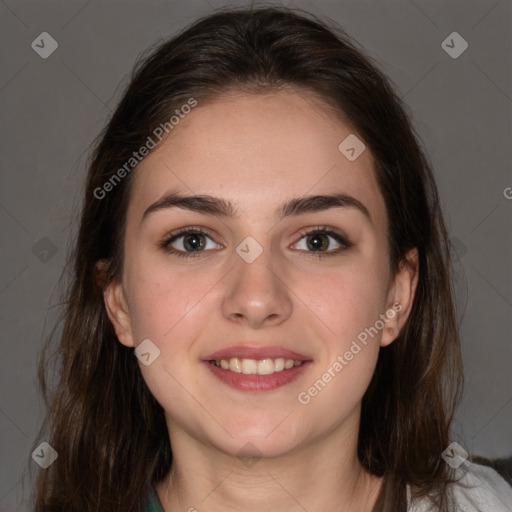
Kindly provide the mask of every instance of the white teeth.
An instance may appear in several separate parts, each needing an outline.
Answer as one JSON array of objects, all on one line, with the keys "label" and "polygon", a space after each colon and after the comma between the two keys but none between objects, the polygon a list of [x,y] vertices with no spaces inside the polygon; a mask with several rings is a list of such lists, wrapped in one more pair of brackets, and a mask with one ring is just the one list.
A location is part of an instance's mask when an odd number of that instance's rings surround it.
[{"label": "white teeth", "polygon": [[257,373],[260,375],[266,375],[274,373],[274,362],[270,359],[265,359],[260,361],[259,362],[257,368]]},{"label": "white teeth", "polygon": [[242,373],[248,375],[267,375],[287,369],[291,369],[295,366],[300,366],[304,362],[291,359],[278,358],[274,359],[269,358],[261,360],[232,358],[228,360],[224,359],[217,361],[210,361],[218,367],[238,373]]},{"label": "white teeth", "polygon": [[239,373],[243,372],[242,371],[241,365],[238,358],[231,358],[229,362],[229,369],[234,372]]},{"label": "white teeth", "polygon": [[258,363],[256,360],[250,359],[243,359],[242,362],[242,373],[247,374],[257,374],[258,372]]},{"label": "white teeth", "polygon": [[277,372],[284,370],[285,362],[284,358],[278,358],[274,360],[274,371]]}]

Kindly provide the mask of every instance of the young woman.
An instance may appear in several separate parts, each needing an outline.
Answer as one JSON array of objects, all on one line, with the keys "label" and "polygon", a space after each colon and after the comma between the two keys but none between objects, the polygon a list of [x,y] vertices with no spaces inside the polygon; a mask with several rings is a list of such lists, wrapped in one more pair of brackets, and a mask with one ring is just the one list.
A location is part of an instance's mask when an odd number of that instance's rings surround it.
[{"label": "young woman", "polygon": [[432,173],[402,105],[381,71],[343,32],[305,14],[281,8],[218,11],[157,48],[139,64],[124,95],[97,144],[88,173],[79,233],[72,259],[73,271],[58,352],[59,383],[51,393],[44,377],[41,382],[48,397],[48,429],[41,435],[59,455],[38,477],[35,500],[37,512],[72,511],[348,511],[510,510],[512,490],[493,470],[464,461],[450,444],[449,427],[461,386],[461,359],[451,290],[448,240]]}]

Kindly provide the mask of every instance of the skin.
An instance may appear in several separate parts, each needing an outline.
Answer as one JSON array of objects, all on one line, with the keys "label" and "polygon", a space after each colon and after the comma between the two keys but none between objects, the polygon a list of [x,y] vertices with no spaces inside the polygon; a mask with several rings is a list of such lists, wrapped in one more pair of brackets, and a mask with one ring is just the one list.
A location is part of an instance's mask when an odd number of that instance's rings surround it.
[{"label": "skin", "polygon": [[[155,487],[165,510],[252,511],[322,511],[327,510],[370,511],[375,503],[382,481],[362,470],[356,452],[362,398],[373,375],[380,347],[394,342],[410,311],[417,281],[418,251],[412,250],[396,275],[391,274],[388,263],[386,208],[373,171],[373,158],[368,148],[352,163],[337,148],[354,129],[329,115],[314,97],[285,90],[261,95],[232,94],[194,108],[136,170],[127,214],[124,269],[120,278],[105,289],[105,303],[120,342],[132,348],[148,337],[161,351],[149,367],[139,363],[144,380],[165,411],[174,460],[170,474]],[[260,393],[233,390],[213,376],[201,360],[213,351],[239,344],[258,346],[277,345],[307,355],[313,362],[297,380],[276,390]],[[228,218],[175,208],[160,209],[142,219],[145,209],[172,190],[188,195],[207,194],[231,201],[241,216]],[[370,327],[397,302],[402,308],[306,406],[298,402],[297,395],[306,390],[348,349],[359,333]],[[273,212],[284,202],[297,196],[346,193],[364,204],[371,218],[352,206],[286,217],[277,222]],[[162,249],[159,244],[175,230],[189,226],[210,228],[212,236],[198,258],[180,258]],[[319,258],[302,232],[326,224],[347,235],[352,245],[345,248],[327,234],[323,237],[332,255]],[[234,250],[249,235],[261,245],[263,253],[249,265]],[[250,465],[239,456],[241,450],[255,459]],[[173,247],[185,251],[182,238],[173,242]]]}]

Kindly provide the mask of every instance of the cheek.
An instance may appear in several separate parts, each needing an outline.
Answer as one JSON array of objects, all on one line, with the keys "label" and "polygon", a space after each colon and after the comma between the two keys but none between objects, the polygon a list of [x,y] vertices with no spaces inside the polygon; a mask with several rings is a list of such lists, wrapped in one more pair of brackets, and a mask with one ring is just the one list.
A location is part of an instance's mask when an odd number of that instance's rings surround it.
[{"label": "cheek", "polygon": [[[130,274],[130,278],[128,286],[129,305],[131,316],[131,322],[136,342],[145,338],[154,339],[157,344],[167,344],[167,340],[176,337],[175,333],[184,329],[189,329],[194,323],[196,316],[204,310],[203,299],[212,288],[215,283],[214,276],[210,276],[188,270],[172,269],[160,263],[134,267]],[[193,333],[189,330],[189,339]]]},{"label": "cheek", "polygon": [[375,262],[366,262],[358,259],[322,275],[316,275],[313,280],[299,275],[293,288],[308,307],[310,314],[311,321],[316,323],[329,341],[330,348],[342,349],[360,334],[374,325],[385,311],[386,306],[388,277],[387,270]]},{"label": "cheek", "polygon": [[184,423],[193,422],[198,430],[203,423],[208,423],[209,417],[202,417],[203,412],[184,390],[195,389],[198,385],[195,371],[200,354],[196,341],[203,334],[208,322],[208,315],[214,306],[216,278],[203,273],[172,271],[162,265],[149,265],[142,271],[140,266],[132,275],[130,293],[130,307],[132,319],[132,327],[136,344],[145,339],[150,339],[158,348],[161,354],[148,366],[139,363],[140,370],[147,385],[153,395],[166,411],[170,412],[173,418]]},{"label": "cheek", "polygon": [[324,334],[321,338],[324,350],[322,357],[316,366],[315,372],[297,397],[298,401],[311,418],[322,417],[325,425],[337,425],[351,414],[358,406],[373,376],[379,353],[381,336],[385,323],[379,318],[385,313],[386,293],[385,278],[374,268],[362,266],[358,269],[352,268],[350,272],[332,273],[324,283],[320,283],[315,294],[310,297],[312,301],[319,305],[315,313],[329,329],[321,329]]},{"label": "cheek", "polygon": [[[379,354],[381,336],[386,324],[380,318],[386,311],[388,269],[375,260],[358,259],[322,277],[317,276],[315,287],[303,285],[298,293],[307,298],[304,302],[308,304],[313,314],[310,315],[311,321],[319,326],[318,332],[324,351],[308,388],[303,389],[302,403],[309,401],[331,420],[335,422],[340,414],[344,414],[356,407],[364,394],[371,380]],[[340,402],[340,406],[332,408],[332,404]]]}]

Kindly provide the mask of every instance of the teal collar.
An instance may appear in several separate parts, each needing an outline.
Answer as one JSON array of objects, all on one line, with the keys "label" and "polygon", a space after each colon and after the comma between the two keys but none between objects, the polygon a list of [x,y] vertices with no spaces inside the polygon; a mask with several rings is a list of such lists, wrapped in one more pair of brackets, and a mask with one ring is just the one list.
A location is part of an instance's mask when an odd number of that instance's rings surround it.
[{"label": "teal collar", "polygon": [[161,504],[153,485],[152,484],[148,493],[144,507],[142,512],[165,512]]}]

